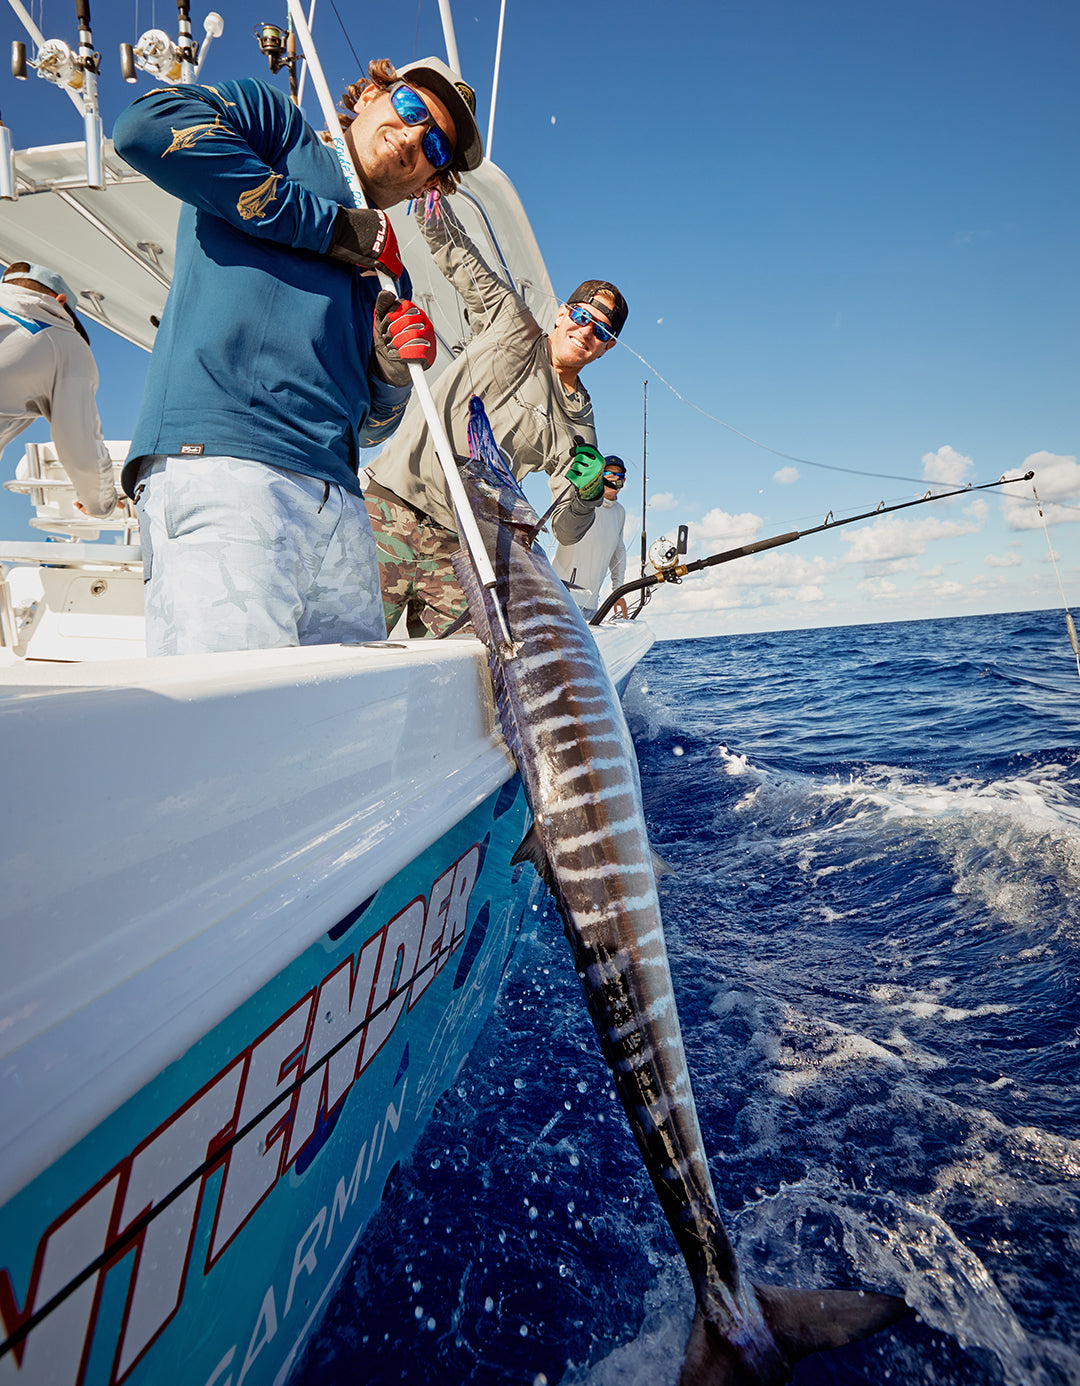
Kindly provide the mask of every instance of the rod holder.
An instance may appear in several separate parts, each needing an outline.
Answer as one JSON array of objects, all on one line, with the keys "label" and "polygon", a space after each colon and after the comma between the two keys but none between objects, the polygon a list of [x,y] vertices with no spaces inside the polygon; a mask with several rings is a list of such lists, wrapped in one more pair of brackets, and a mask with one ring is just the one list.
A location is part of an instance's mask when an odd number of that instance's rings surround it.
[{"label": "rod holder", "polygon": [[103,127],[100,115],[95,111],[87,110],[84,115],[84,135],[86,151],[87,182],[89,187],[97,189],[104,189]]},{"label": "rod holder", "polygon": [[13,145],[11,131],[0,123],[0,200],[15,200],[17,196],[17,189],[15,181]]}]

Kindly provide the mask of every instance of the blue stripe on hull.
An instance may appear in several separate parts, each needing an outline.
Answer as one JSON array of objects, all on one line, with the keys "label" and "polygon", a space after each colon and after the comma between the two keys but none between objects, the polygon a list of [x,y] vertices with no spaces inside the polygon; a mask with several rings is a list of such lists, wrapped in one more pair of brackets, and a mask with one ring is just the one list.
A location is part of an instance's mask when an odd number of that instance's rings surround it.
[{"label": "blue stripe on hull", "polygon": [[5,1337],[89,1267],[91,1273],[0,1361],[0,1381],[75,1386],[85,1350],[85,1386],[134,1383],[252,1386],[273,1382],[317,1317],[329,1289],[378,1204],[391,1169],[412,1151],[435,1102],[448,1085],[490,1011],[518,932],[531,878],[512,888],[510,860],[528,817],[519,781],[510,797],[505,786],[337,926],[0,1210],[3,1257],[0,1285]]}]

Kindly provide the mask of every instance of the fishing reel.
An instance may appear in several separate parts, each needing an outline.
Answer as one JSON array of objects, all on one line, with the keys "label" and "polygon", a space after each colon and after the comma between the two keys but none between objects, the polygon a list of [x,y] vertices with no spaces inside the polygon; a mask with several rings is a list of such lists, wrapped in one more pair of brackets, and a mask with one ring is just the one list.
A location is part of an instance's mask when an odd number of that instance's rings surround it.
[{"label": "fishing reel", "polygon": [[271,74],[277,74],[283,67],[287,70],[291,97],[295,100],[297,96],[297,85],[296,70],[298,58],[295,35],[291,28],[287,29],[272,23],[262,23],[255,27],[254,32],[261,52],[267,59]]},{"label": "fishing reel", "polygon": [[290,33],[274,23],[263,23],[256,26],[254,31],[260,51],[267,59],[271,73],[276,74],[286,63],[295,61],[295,44],[290,42]]},{"label": "fishing reel", "polygon": [[151,29],[143,33],[135,45],[120,44],[120,64],[122,78],[129,83],[135,83],[139,69],[162,83],[190,82],[197,78],[211,41],[223,34],[224,20],[215,12],[209,12],[203,21],[204,39],[200,45],[192,40],[189,21],[184,11],[180,16],[181,31],[178,39],[174,41],[164,30]]},{"label": "fishing reel", "polygon": [[675,571],[679,559],[686,554],[688,545],[688,526],[680,525],[676,542],[663,535],[653,542],[648,551],[648,561],[661,580],[677,583],[681,582],[681,578]]},{"label": "fishing reel", "polygon": [[171,83],[180,81],[182,76],[182,58],[178,45],[162,29],[152,29],[145,32],[134,46],[121,44],[121,69],[125,82],[135,82],[137,69],[144,71],[157,80]]},{"label": "fishing reel", "polygon": [[27,80],[27,66],[35,69],[39,77],[54,84],[77,92],[83,89],[86,72],[97,73],[100,65],[100,54],[94,53],[80,57],[65,41],[58,39],[45,40],[38,50],[36,59],[27,59],[25,43],[17,40],[12,43],[11,66],[13,76],[18,80]]}]

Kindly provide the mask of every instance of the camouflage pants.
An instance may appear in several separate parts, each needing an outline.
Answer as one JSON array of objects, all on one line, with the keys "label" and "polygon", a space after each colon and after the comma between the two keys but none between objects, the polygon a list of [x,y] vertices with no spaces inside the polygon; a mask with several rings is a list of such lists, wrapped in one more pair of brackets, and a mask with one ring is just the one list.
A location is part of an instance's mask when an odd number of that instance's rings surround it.
[{"label": "camouflage pants", "polygon": [[380,582],[387,632],[391,632],[404,611],[409,637],[440,636],[466,609],[465,597],[453,571],[451,559],[460,546],[458,535],[400,502],[369,494],[366,503],[377,548]]}]

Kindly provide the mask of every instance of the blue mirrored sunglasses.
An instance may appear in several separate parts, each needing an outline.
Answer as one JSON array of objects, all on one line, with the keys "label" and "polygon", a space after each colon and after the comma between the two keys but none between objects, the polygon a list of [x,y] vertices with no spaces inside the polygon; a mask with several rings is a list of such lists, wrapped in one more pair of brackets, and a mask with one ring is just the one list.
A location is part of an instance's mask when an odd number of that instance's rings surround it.
[{"label": "blue mirrored sunglasses", "polygon": [[578,305],[574,305],[569,308],[569,316],[574,323],[580,326],[591,326],[600,343],[606,343],[615,339],[617,335],[613,330],[597,320],[585,309]]},{"label": "blue mirrored sunglasses", "polygon": [[603,476],[606,485],[610,485],[614,488],[620,488],[625,485],[625,476],[621,473],[604,471]]},{"label": "blue mirrored sunglasses", "polygon": [[454,148],[444,131],[438,126],[425,103],[418,93],[406,84],[400,83],[390,89],[390,99],[396,114],[408,125],[428,125],[422,140],[422,150],[429,163],[436,172],[441,171],[449,166],[454,156]]}]

